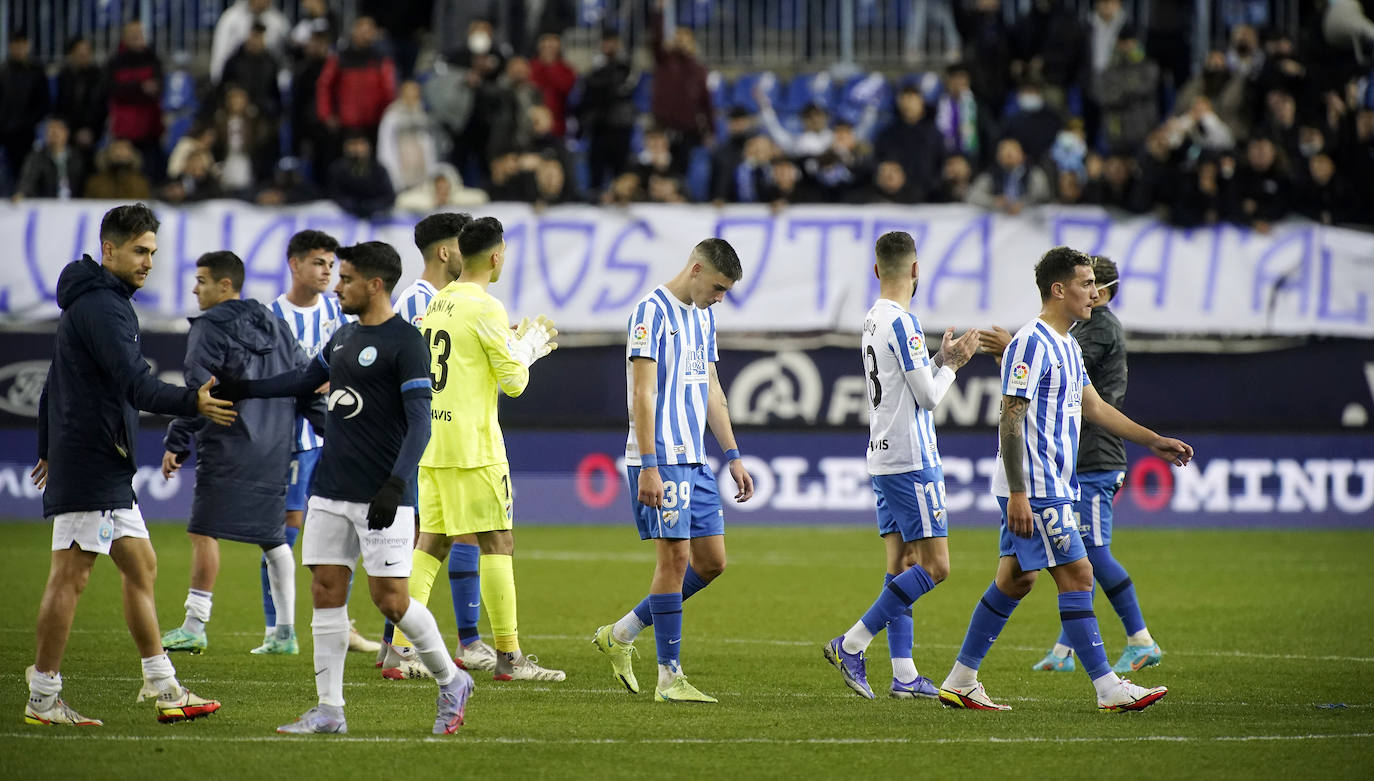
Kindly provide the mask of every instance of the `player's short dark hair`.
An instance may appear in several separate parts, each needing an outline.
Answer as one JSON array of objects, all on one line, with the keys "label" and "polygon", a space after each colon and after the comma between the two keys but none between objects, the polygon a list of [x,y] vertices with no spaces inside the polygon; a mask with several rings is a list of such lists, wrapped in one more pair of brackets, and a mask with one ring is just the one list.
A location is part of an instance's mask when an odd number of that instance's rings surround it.
[{"label": "player's short dark hair", "polygon": [[503,241],[504,229],[502,224],[497,218],[488,216],[473,219],[462,228],[459,237],[459,249],[465,261],[469,259],[475,260],[498,246]]},{"label": "player's short dark hair", "polygon": [[379,278],[383,281],[385,289],[389,294],[401,277],[403,269],[399,253],[389,244],[378,241],[368,241],[351,246],[338,248],[336,252],[338,259],[351,263],[356,271],[366,279]]},{"label": "player's short dark hair", "polygon": [[885,274],[904,264],[905,258],[916,256],[916,248],[914,240],[909,233],[901,231],[891,231],[880,236],[875,244],[875,255],[880,274]]},{"label": "player's short dark hair", "polygon": [[230,280],[232,289],[236,292],[241,292],[245,277],[244,263],[235,253],[225,250],[209,252],[201,255],[197,260],[195,264],[197,268],[206,268],[209,272],[212,280],[219,281],[226,278]]},{"label": "player's short dark hair", "polygon": [[325,232],[317,230],[304,230],[293,235],[288,242],[287,251],[288,258],[302,257],[312,250],[318,249],[333,253],[337,252],[339,245],[338,241]]},{"label": "player's short dark hair", "polygon": [[[1096,286],[1101,290],[1106,286],[1116,282],[1119,278],[1118,269],[1114,261],[1105,256],[1095,255],[1091,257],[1093,266]],[[1108,295],[1115,297],[1118,287],[1107,288]]]},{"label": "player's short dark hair", "polygon": [[439,242],[458,238],[466,225],[474,219],[467,213],[442,212],[428,216],[418,222],[414,229],[414,243],[423,255],[430,247]]},{"label": "player's short dark hair", "polygon": [[1075,276],[1077,266],[1093,266],[1092,258],[1081,252],[1066,246],[1058,246],[1047,251],[1037,263],[1035,267],[1035,279],[1043,301],[1049,298],[1051,287],[1056,283],[1064,282]]},{"label": "player's short dark hair", "polygon": [[708,238],[701,241],[694,247],[693,254],[706,262],[717,271],[733,281],[738,281],[742,276],[742,267],[736,252],[728,242],[719,238]]},{"label": "player's short dark hair", "polygon": [[142,203],[135,203],[116,207],[108,211],[102,218],[99,235],[101,242],[109,241],[118,247],[148,232],[156,232],[161,224],[149,207]]}]

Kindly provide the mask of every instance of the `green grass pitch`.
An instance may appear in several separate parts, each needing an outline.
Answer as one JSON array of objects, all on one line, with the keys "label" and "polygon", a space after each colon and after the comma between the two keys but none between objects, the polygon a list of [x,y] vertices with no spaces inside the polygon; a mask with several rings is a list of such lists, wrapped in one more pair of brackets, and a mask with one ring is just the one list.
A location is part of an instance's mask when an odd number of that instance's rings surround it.
[{"label": "green grass pitch", "polygon": [[[259,658],[247,653],[262,637],[257,557],[253,547],[225,543],[207,654],[173,657],[184,683],[225,703],[221,713],[189,724],[159,726],[149,703],[134,705],[140,671],[119,610],[118,575],[109,560],[100,561],[80,606],[64,668],[67,698],[80,712],[105,719],[105,727],[83,731],[24,726],[22,671],[32,661],[34,618],[46,574],[49,528],[40,524],[5,524],[0,552],[0,590],[10,606],[0,627],[0,765],[2,778],[451,778],[470,773],[492,778],[755,777],[887,776],[1129,778],[1192,777],[1368,777],[1374,758],[1374,532],[1123,531],[1114,549],[1135,580],[1150,628],[1166,651],[1163,665],[1136,675],[1140,684],[1169,684],[1170,696],[1144,714],[1100,714],[1086,675],[1029,671],[1058,634],[1053,583],[1046,577],[1019,609],[981,670],[990,694],[1015,706],[1010,713],[951,712],[932,702],[881,698],[890,675],[884,635],[872,647],[868,670],[881,699],[867,702],[852,695],[820,654],[823,643],[849,626],[877,594],[882,574],[881,542],[866,528],[788,530],[740,527],[729,534],[730,566],[722,579],[687,604],[683,664],[698,687],[721,698],[718,706],[671,706],[652,702],[654,639],[641,637],[638,673],[647,690],[635,697],[622,690],[589,642],[593,628],[621,616],[647,588],[652,552],[626,525],[588,528],[529,527],[516,531],[521,628],[524,650],[569,673],[566,684],[497,683],[479,678],[465,728],[447,739],[430,737],[435,689],[431,681],[382,681],[369,658],[350,654],[346,683],[350,735],[285,738],[272,731],[313,704],[307,573],[299,572],[300,657]],[[995,570],[996,534],[991,529],[954,530],[952,576],[916,606],[917,665],[938,682],[947,673],[975,602]],[[160,557],[159,606],[164,630],[181,622],[190,547],[177,525],[157,524],[152,531]],[[1099,597],[1096,608],[1113,661],[1124,635],[1108,602]],[[450,644],[455,623],[443,578],[430,603]],[[356,588],[349,613],[374,637],[382,621]]]}]

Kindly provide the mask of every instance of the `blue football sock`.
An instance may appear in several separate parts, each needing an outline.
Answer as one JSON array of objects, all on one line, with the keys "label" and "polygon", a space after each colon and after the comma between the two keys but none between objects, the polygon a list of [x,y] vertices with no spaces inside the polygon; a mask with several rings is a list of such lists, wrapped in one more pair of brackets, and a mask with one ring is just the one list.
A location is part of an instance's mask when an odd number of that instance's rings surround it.
[{"label": "blue football sock", "polygon": [[968,630],[957,658],[960,663],[974,670],[978,669],[993,643],[1004,627],[1019,602],[1005,595],[992,583],[988,588],[973,611]]},{"label": "blue football sock", "polygon": [[[710,582],[701,578],[689,564],[684,577],[682,595],[682,600],[685,601],[693,595],[706,587]],[[649,598],[645,597],[632,611],[645,627],[652,626],[654,622]]]},{"label": "blue football sock", "polygon": [[465,646],[480,639],[478,628],[480,609],[480,580],[479,576],[480,550],[478,546],[454,542],[450,552],[448,564],[449,581],[460,643]]},{"label": "blue football sock", "polygon": [[1090,678],[1095,680],[1111,671],[1106,656],[1095,615],[1092,609],[1092,591],[1073,591],[1059,593],[1058,601],[1063,632],[1071,640],[1070,644],[1079,658]]},{"label": "blue football sock", "polygon": [[[265,556],[261,559],[260,572],[261,587],[265,620],[265,625],[271,627],[276,626],[276,616],[275,605],[271,595],[267,564]],[[286,525],[285,530],[286,545],[293,548],[301,529]]]},{"label": "blue football sock", "polygon": [[[914,622],[912,610],[908,608],[890,619],[887,625],[887,634],[890,658],[911,658],[914,642]],[[896,577],[889,573],[885,573],[884,582],[884,589]]]},{"label": "blue football sock", "polygon": [[651,608],[655,629],[655,637],[658,663],[662,665],[675,665],[679,663],[682,626],[682,592],[668,594],[650,594],[648,598]]},{"label": "blue football sock", "polygon": [[886,627],[890,621],[909,609],[916,600],[935,586],[932,577],[918,564],[913,564],[910,568],[886,583],[879,596],[860,619],[869,632],[875,635]]},{"label": "blue football sock", "polygon": [[[1056,644],[1069,648],[1073,647],[1071,639],[1065,631],[1061,621],[1061,632]],[[1095,593],[1096,583],[1090,592],[1095,598]]]},{"label": "blue football sock", "polygon": [[1088,547],[1088,557],[1093,567],[1095,579],[1103,586],[1104,592],[1121,620],[1128,635],[1134,634],[1144,629],[1146,624],[1140,609],[1134,587],[1128,573],[1112,555],[1109,547]]}]

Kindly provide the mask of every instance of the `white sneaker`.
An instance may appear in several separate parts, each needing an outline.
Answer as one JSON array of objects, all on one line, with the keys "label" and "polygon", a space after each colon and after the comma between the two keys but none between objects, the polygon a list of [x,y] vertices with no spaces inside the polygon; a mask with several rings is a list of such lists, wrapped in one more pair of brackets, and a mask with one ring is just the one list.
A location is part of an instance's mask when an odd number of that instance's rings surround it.
[{"label": "white sneaker", "polygon": [[491,671],[495,669],[497,661],[497,653],[492,647],[479,639],[466,646],[459,645],[458,653],[454,658],[454,662],[462,669],[470,670]]},{"label": "white sneaker", "polygon": [[997,703],[992,701],[981,682],[976,682],[972,687],[965,687],[942,686],[939,692],[939,698],[942,704],[948,707],[980,710],[1011,711],[1011,706]]},{"label": "white sneaker", "polygon": [[1147,688],[1136,685],[1126,679],[1122,679],[1119,686],[1106,698],[1099,698],[1098,705],[1100,710],[1110,712],[1136,711],[1143,710],[1163,698],[1169,692],[1166,686]]},{"label": "white sneaker", "polygon": [[375,653],[379,651],[382,645],[379,642],[368,639],[360,634],[356,628],[356,621],[350,621],[350,627],[348,647],[348,651],[362,653]]},{"label": "white sneaker", "polygon": [[529,680],[547,682],[560,682],[566,680],[566,674],[560,670],[545,668],[539,665],[537,657],[527,656],[520,652],[496,652],[496,662],[494,668],[493,680],[505,681],[518,680]]},{"label": "white sneaker", "polygon": [[389,645],[386,658],[382,665],[382,677],[391,680],[434,678],[431,672],[424,666],[414,648],[410,646],[399,646]]}]

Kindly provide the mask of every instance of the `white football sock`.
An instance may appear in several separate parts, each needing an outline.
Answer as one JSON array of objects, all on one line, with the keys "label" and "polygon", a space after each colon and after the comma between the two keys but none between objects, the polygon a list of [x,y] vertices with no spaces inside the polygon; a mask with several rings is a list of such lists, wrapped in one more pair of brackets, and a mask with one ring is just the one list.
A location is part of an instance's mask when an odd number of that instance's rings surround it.
[{"label": "white football sock", "polygon": [[451,683],[457,672],[457,668],[449,653],[433,615],[425,606],[415,599],[411,599],[408,608],[396,625],[411,642],[423,664],[441,686]]},{"label": "white football sock", "polygon": [[62,679],[60,673],[50,673],[35,671],[29,682],[29,705],[36,711],[45,711],[50,709],[62,690]]},{"label": "white football sock", "polygon": [[319,703],[342,708],[345,703],[343,692],[344,663],[347,652],[349,630],[350,626],[346,606],[332,608],[315,608],[312,617],[312,630],[314,645],[315,680]]},{"label": "white football sock", "polygon": [[664,690],[668,688],[678,676],[682,674],[680,664],[675,662],[668,664],[659,664],[658,683],[657,689]]},{"label": "white football sock", "polygon": [[1127,637],[1127,644],[1132,646],[1147,647],[1154,645],[1155,643],[1147,628],[1142,628],[1139,632],[1132,634]]},{"label": "white football sock", "polygon": [[859,621],[845,633],[842,639],[842,647],[845,653],[854,654],[864,652],[875,636]]},{"label": "white football sock", "polygon": [[614,624],[611,634],[614,640],[619,643],[628,644],[634,643],[637,637],[646,627],[632,610]]},{"label": "white football sock", "polygon": [[180,685],[175,676],[175,670],[166,652],[154,656],[141,659],[143,678],[150,688],[160,693],[174,687],[179,688]]},{"label": "white football sock", "polygon": [[1053,655],[1060,658],[1066,658],[1072,655],[1073,651],[1072,648],[1063,644],[1056,642],[1052,650]]},{"label": "white football sock", "polygon": [[967,666],[956,660],[949,674],[942,685],[942,688],[967,688],[973,686],[977,683],[977,670]]},{"label": "white football sock", "polygon": [[904,683],[909,683],[915,681],[919,674],[912,658],[902,658],[899,657],[891,659],[894,678]]},{"label": "white football sock", "polygon": [[265,552],[271,596],[276,613],[276,628],[294,628],[294,611],[296,594],[293,552],[289,546],[282,544]]},{"label": "white football sock", "polygon": [[184,604],[186,611],[183,627],[186,631],[198,634],[205,631],[205,625],[210,620],[212,605],[212,592],[193,589],[189,589],[187,598]]},{"label": "white football sock", "polygon": [[1100,700],[1104,699],[1118,688],[1121,683],[1121,679],[1113,672],[1109,672],[1104,675],[1097,678],[1092,681],[1094,687]]}]

